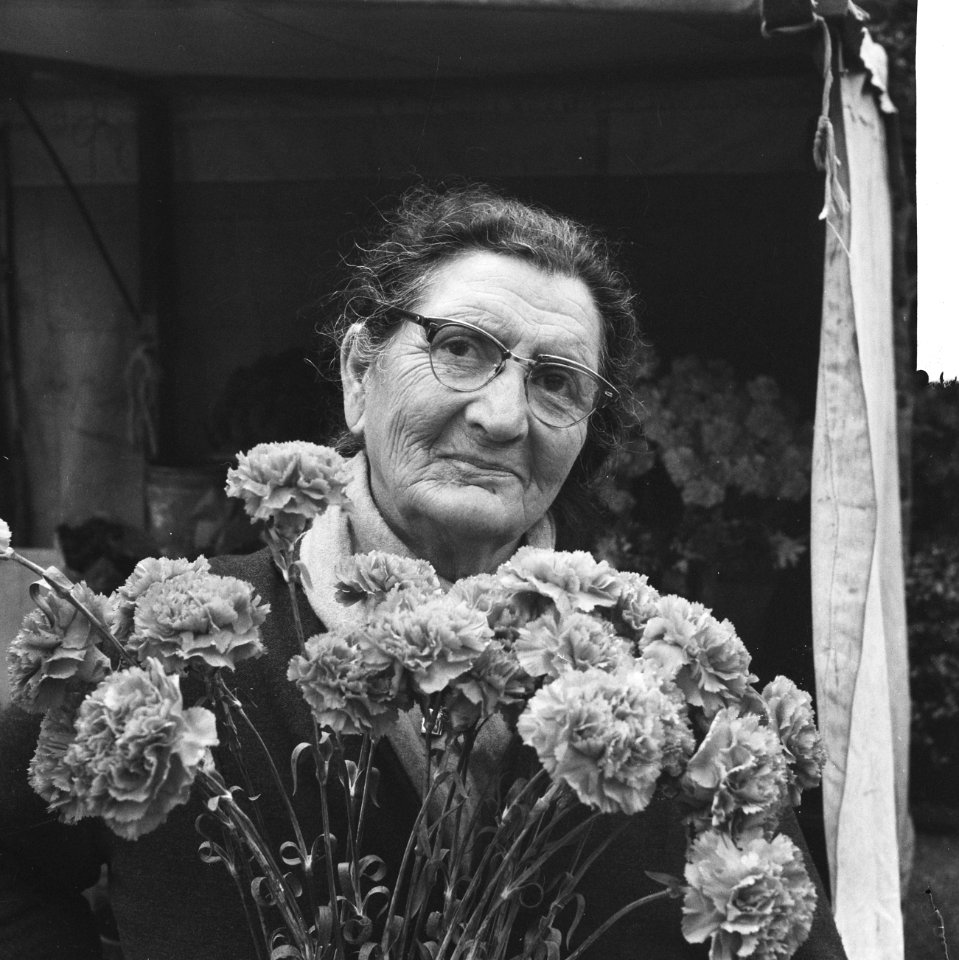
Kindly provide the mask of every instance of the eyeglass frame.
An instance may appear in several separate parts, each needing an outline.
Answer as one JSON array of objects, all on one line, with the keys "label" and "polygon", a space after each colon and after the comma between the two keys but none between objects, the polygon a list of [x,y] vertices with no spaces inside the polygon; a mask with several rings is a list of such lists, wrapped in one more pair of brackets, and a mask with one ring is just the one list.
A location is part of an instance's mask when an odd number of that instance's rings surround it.
[{"label": "eyeglass frame", "polygon": [[501,358],[489,378],[477,387],[460,389],[443,382],[436,373],[431,352],[430,357],[431,370],[438,383],[456,392],[468,393],[480,390],[494,380],[505,368],[506,361],[512,359],[525,369],[524,390],[529,404],[528,386],[530,375],[537,364],[544,362],[565,365],[588,376],[599,384],[601,396],[589,413],[569,424],[551,424],[541,419],[530,404],[530,409],[540,422],[553,429],[563,429],[574,426],[586,420],[599,410],[618,399],[620,392],[613,384],[584,364],[566,357],[548,354],[539,354],[531,358],[521,356],[509,349],[496,337],[488,331],[467,321],[428,317],[399,307],[390,307],[386,316],[391,315],[416,324],[424,329],[430,348],[436,335],[444,326],[459,326],[474,331],[493,343],[500,350]]}]

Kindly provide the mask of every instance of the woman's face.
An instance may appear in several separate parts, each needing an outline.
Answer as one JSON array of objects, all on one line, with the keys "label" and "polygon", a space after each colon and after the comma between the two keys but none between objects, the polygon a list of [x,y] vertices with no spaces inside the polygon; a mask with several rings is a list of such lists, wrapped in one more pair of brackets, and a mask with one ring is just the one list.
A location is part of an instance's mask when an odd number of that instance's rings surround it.
[{"label": "woman's face", "polygon": [[[438,383],[431,370],[426,335],[422,328],[408,321],[400,326],[377,361],[365,372],[345,366],[346,413],[352,431],[364,434],[374,498],[386,520],[408,545],[429,558],[458,549],[475,552],[477,542],[494,552],[510,547],[547,512],[584,444],[587,422],[564,428],[548,428],[531,414],[524,394],[524,367],[509,360],[497,378],[475,392],[458,393]],[[568,357],[598,370],[601,351],[601,319],[586,284],[575,278],[550,275],[518,258],[479,251],[463,254],[440,267],[413,309],[428,317],[467,321],[487,330],[518,355],[528,357],[543,353]]]}]

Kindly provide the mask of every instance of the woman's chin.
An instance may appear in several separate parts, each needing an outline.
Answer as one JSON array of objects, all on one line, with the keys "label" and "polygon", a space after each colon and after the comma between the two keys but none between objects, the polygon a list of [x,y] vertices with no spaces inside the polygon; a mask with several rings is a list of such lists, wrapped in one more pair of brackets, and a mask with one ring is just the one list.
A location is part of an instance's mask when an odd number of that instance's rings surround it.
[{"label": "woman's chin", "polygon": [[455,487],[436,492],[428,506],[421,514],[424,528],[432,525],[446,540],[457,540],[467,542],[483,541],[489,545],[505,545],[517,540],[526,532],[527,524],[523,512],[515,505],[504,502],[502,497],[481,486],[468,485]]}]

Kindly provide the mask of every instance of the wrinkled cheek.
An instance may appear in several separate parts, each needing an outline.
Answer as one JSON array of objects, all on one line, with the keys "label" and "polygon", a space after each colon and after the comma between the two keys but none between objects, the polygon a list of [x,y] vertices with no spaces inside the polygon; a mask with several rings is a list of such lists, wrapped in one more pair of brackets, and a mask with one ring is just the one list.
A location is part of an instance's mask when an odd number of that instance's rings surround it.
[{"label": "wrinkled cheek", "polygon": [[539,490],[551,500],[563,485],[584,444],[586,431],[580,431],[570,437],[554,438],[547,434],[538,442],[534,443],[533,452],[533,468]]},{"label": "wrinkled cheek", "polygon": [[367,412],[367,455],[383,474],[395,471],[405,474],[410,468],[423,467],[428,464],[430,449],[442,429],[445,414],[441,397],[432,395],[419,380],[424,376],[431,376],[428,371],[417,371],[412,377],[399,377],[396,383],[387,387],[380,383],[372,392]]},{"label": "wrinkled cheek", "polygon": [[380,426],[367,443],[367,457],[386,482],[400,482],[405,486],[415,482],[429,467],[433,460],[430,452],[432,438],[422,423],[410,422],[409,418],[393,418]]},{"label": "wrinkled cheek", "polygon": [[381,438],[383,446],[382,455],[389,456],[396,460],[408,460],[409,456],[427,445],[428,439],[431,432],[428,423],[424,422],[424,418],[419,418],[402,415],[390,419],[385,425]]}]

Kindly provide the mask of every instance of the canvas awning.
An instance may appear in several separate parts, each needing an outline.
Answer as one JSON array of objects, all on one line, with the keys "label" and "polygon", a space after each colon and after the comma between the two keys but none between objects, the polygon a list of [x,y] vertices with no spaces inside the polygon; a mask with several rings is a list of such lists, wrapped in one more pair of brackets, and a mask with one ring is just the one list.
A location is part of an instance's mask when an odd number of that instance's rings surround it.
[{"label": "canvas awning", "polygon": [[607,0],[365,0],[199,0],[186,4],[172,4],[163,0],[6,0],[0,7],[0,51],[32,59],[144,78],[225,78],[314,80],[554,75],[599,71],[608,74],[638,66],[673,72],[699,64],[771,62],[783,57],[785,41],[773,46],[763,40],[762,29],[789,30],[810,24],[815,14],[842,19],[854,9],[846,0]]}]

